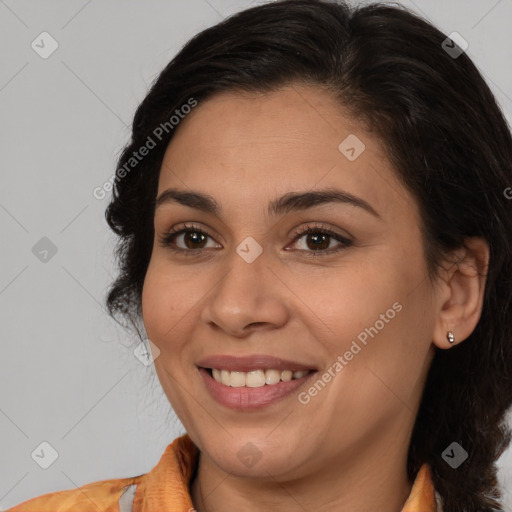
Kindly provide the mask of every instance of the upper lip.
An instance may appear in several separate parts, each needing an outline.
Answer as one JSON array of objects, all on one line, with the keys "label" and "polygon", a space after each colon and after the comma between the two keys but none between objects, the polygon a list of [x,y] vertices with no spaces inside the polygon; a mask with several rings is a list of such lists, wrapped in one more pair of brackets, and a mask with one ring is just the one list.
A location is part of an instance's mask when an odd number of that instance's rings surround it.
[{"label": "upper lip", "polygon": [[301,371],[316,370],[311,366],[305,365],[295,361],[281,359],[273,356],[258,354],[243,357],[228,355],[213,355],[200,360],[197,364],[198,367],[209,368],[213,368],[222,370],[246,372],[262,369],[271,369],[282,370]]}]

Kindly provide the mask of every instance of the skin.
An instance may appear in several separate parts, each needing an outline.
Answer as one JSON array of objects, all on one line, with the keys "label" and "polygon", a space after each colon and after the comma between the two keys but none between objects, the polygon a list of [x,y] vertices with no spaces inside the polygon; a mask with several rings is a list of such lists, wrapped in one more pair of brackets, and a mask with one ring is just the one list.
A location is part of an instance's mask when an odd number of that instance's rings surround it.
[{"label": "skin", "polygon": [[[412,488],[406,474],[407,451],[424,384],[435,348],[450,349],[445,333],[452,329],[458,344],[470,335],[480,316],[486,278],[477,275],[489,261],[488,245],[481,239],[472,239],[455,254],[461,264],[446,264],[435,284],[428,281],[416,201],[396,178],[377,138],[348,117],[334,97],[318,87],[293,84],[267,94],[225,92],[200,103],[180,124],[166,152],[160,173],[158,196],[168,188],[211,194],[222,206],[220,217],[175,203],[161,204],[154,213],[155,242],[143,289],[143,319],[149,339],[161,350],[154,364],[164,392],[200,452],[198,472],[190,491],[197,512],[237,510],[384,512],[400,512]],[[300,404],[295,393],[258,411],[240,412],[220,406],[208,393],[195,365],[201,358],[215,354],[249,355],[260,353],[297,361],[317,368],[320,375],[345,353],[361,331],[371,326],[397,302],[403,307],[308,404]],[[344,190],[365,200],[379,213],[380,219],[351,204],[328,203],[274,217],[267,213],[268,202],[287,193],[317,190],[328,187]],[[352,240],[351,245],[329,255],[320,252],[342,245],[331,236],[312,259],[315,243],[307,234],[294,241],[294,232],[313,222]],[[182,228],[184,223],[194,222],[209,236],[204,240],[177,235],[174,246],[190,252],[203,247],[202,255],[185,256],[159,244],[158,240],[172,227]],[[367,148],[352,162],[337,147],[350,134],[356,134]],[[249,265],[235,250],[248,235],[254,238],[264,251]],[[250,441],[262,455],[252,467],[245,466],[237,455]]]}]

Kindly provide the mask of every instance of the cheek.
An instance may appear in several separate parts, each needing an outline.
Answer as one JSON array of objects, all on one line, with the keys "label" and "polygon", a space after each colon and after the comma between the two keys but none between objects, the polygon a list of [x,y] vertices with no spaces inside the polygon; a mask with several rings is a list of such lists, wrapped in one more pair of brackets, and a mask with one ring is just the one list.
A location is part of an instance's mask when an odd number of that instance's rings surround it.
[{"label": "cheek", "polygon": [[432,328],[429,312],[425,310],[425,284],[417,286],[424,278],[420,262],[416,265],[410,258],[408,266],[387,257],[388,265],[366,265],[357,270],[351,265],[350,270],[325,281],[323,297],[317,288],[307,299],[307,304],[317,304],[312,309],[314,314],[309,315],[313,322],[317,319],[316,333],[320,333],[322,327],[331,358],[346,353],[351,365],[362,365],[375,371],[381,369],[385,377],[396,381],[398,377],[393,372],[400,372],[401,376],[407,377],[421,365],[429,344],[429,338]]},{"label": "cheek", "polygon": [[308,285],[309,292],[302,298],[315,315],[322,319],[325,323],[336,336],[340,335],[342,339],[355,336],[360,332],[369,327],[379,320],[379,316],[389,310],[388,316],[394,318],[397,307],[392,305],[404,296],[399,285],[400,281],[393,268],[373,265],[347,265],[347,267],[315,281],[310,281]]},{"label": "cheek", "polygon": [[193,292],[194,286],[190,283],[179,281],[179,272],[173,272],[167,271],[159,265],[150,263],[144,282],[142,294],[142,314],[147,335],[159,345],[174,338],[176,332],[183,328],[184,323],[179,321],[197,304],[198,299]]},{"label": "cheek", "polygon": [[161,352],[161,356],[158,362],[170,368],[176,368],[180,363],[189,365],[193,345],[188,342],[195,337],[194,333],[200,325],[201,312],[205,305],[213,286],[218,280],[218,274],[213,271],[204,271],[172,265],[166,260],[164,256],[159,255],[150,262],[146,275],[142,292],[142,316],[148,338],[158,346]]},{"label": "cheek", "polygon": [[[145,278],[142,293],[142,316],[147,334],[149,339],[156,341],[160,339],[164,321],[163,311],[170,308],[166,299],[163,295],[165,289],[157,278],[150,264]],[[172,311],[168,312],[172,315]]]}]

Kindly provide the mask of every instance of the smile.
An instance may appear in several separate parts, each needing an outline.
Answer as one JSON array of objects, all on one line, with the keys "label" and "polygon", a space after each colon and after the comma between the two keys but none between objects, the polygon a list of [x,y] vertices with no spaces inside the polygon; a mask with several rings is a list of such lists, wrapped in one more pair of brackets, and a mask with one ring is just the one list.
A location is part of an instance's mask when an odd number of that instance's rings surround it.
[{"label": "smile", "polygon": [[215,355],[197,362],[197,366],[208,393],[219,404],[231,409],[243,410],[260,409],[268,406],[287,397],[304,385],[317,372],[316,368],[309,367],[301,363],[277,358],[273,356],[261,355],[254,355],[245,357],[226,355]]}]

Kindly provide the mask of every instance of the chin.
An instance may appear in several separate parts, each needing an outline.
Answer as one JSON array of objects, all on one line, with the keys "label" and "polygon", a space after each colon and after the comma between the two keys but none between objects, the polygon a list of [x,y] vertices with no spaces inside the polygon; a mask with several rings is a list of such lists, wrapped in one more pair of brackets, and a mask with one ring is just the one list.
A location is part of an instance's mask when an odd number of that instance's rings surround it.
[{"label": "chin", "polygon": [[[273,429],[261,429],[257,431],[252,430],[241,432],[239,428],[232,432],[233,438],[224,432],[219,440],[207,433],[200,437],[206,441],[198,444],[201,452],[206,454],[211,461],[225,472],[234,476],[259,478],[282,477],[295,473],[294,467],[301,465],[298,459],[301,458],[299,449],[304,444],[299,442],[296,447],[293,439],[283,433],[279,435],[269,434]],[[230,441],[225,441],[228,436]]]}]

